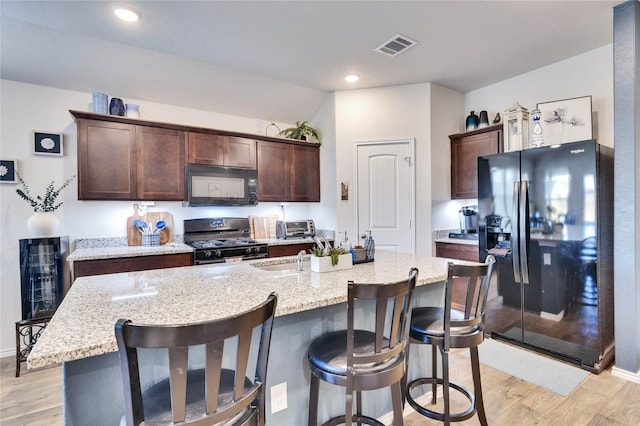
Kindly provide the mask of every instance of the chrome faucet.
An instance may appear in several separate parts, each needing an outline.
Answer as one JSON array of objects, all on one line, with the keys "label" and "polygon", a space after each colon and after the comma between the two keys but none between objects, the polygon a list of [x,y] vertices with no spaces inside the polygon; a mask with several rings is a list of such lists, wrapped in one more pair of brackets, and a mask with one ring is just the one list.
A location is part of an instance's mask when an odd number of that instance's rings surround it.
[{"label": "chrome faucet", "polygon": [[300,250],[297,256],[297,267],[296,272],[302,272],[303,270],[303,257],[306,253],[306,251],[304,250]]}]

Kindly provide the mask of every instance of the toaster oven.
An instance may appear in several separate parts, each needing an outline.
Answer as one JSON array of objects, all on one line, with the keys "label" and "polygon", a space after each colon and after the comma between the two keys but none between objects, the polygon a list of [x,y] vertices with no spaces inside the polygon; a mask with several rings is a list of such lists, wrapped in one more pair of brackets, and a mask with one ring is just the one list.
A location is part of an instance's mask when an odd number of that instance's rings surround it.
[{"label": "toaster oven", "polygon": [[276,226],[276,237],[281,239],[294,238],[303,238],[315,236],[315,226],[313,220],[299,220],[295,221],[277,221]]}]

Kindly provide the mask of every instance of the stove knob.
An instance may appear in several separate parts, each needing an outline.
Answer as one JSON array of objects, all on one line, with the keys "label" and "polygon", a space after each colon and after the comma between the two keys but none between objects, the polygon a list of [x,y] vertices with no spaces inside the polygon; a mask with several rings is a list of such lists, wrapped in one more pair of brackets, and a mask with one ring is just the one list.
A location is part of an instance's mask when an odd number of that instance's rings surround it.
[{"label": "stove knob", "polygon": [[258,254],[260,250],[259,247],[254,247],[253,250],[254,253],[257,254]]},{"label": "stove knob", "polygon": [[218,258],[222,257],[222,251],[220,250],[216,250],[215,253],[215,257],[219,257]]},{"label": "stove knob", "polygon": [[251,248],[247,248],[245,252],[246,252],[247,255],[250,255],[252,251],[252,250]]},{"label": "stove knob", "polygon": [[204,253],[204,257],[208,259],[209,258],[211,258],[212,254],[212,252],[210,251],[205,251]]}]

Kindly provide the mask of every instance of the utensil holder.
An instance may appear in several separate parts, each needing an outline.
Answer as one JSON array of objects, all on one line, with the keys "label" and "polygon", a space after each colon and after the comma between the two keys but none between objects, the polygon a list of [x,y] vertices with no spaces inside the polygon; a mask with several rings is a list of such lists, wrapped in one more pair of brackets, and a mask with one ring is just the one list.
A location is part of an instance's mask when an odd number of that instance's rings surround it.
[{"label": "utensil holder", "polygon": [[160,244],[160,235],[158,234],[151,234],[143,233],[142,236],[142,246],[159,246]]},{"label": "utensil holder", "polygon": [[354,262],[361,262],[365,260],[366,260],[366,250],[364,249],[360,249],[352,248],[351,250],[353,263]]}]

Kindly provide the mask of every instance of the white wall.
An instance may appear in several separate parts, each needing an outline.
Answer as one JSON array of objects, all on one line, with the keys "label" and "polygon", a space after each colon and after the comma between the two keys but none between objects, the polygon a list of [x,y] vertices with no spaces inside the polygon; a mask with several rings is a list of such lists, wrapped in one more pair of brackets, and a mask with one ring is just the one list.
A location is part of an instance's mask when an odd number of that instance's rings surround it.
[{"label": "white wall", "polygon": [[594,126],[594,138],[604,145],[613,146],[613,45],[608,45],[556,63],[465,94],[465,110],[467,115],[471,110],[488,110],[490,122],[498,111],[501,114],[516,102],[531,111],[536,108],[535,104],[558,100],[592,95],[592,119]]},{"label": "white wall", "polygon": [[416,219],[416,253],[430,254],[431,246],[430,206],[431,202],[430,186],[429,182],[431,158],[429,123],[431,113],[430,108],[430,100],[431,83],[338,92],[335,97],[336,125],[336,183],[349,182],[349,201],[338,200],[337,210],[337,231],[348,231],[352,244],[357,234],[355,227],[355,206],[354,187],[350,184],[355,182],[354,157],[354,143],[359,141],[392,140],[415,138],[417,179],[416,204],[427,211],[426,215],[418,212]]},{"label": "white wall", "polygon": [[431,150],[432,154],[431,163],[431,177],[430,181],[432,192],[431,226],[433,230],[454,229],[459,229],[458,212],[462,205],[476,204],[476,200],[451,200],[451,147],[449,135],[463,132],[465,127],[464,95],[459,92],[433,84],[432,88],[431,105],[432,139]]},{"label": "white wall", "polygon": [[[593,137],[606,146],[613,146],[613,45],[608,45],[536,70],[464,94],[464,104],[457,118],[452,121],[446,121],[452,115],[448,113],[442,117],[436,116],[439,111],[451,109],[455,111],[460,103],[460,93],[443,88],[432,91],[431,119],[434,126],[440,126],[450,134],[464,131],[465,117],[472,111],[487,110],[490,123],[498,112],[503,116],[505,110],[512,106],[516,101],[530,111],[536,108],[536,103],[592,95],[592,107]],[[432,149],[433,229],[459,229],[458,210],[462,205],[476,204],[478,199],[460,200],[450,200],[450,147],[448,138],[439,140],[433,137]]]},{"label": "white wall", "polygon": [[[314,118],[312,124],[315,128],[322,129],[322,145],[320,151],[321,191],[321,202],[309,206],[313,219],[319,223],[323,223],[325,229],[337,230],[337,225],[336,210],[338,201],[340,196],[339,184],[336,178],[336,117],[335,94],[330,94],[325,102]],[[339,238],[336,233],[335,238]]]},{"label": "white wall", "polygon": [[[2,95],[0,109],[0,154],[2,158],[14,158],[19,160],[19,172],[29,185],[33,195],[42,194],[47,184],[53,179],[57,187],[67,178],[77,173],[76,126],[68,110],[91,111],[91,94],[0,80],[0,90]],[[32,213],[30,206],[15,194],[16,184],[1,184],[0,189],[0,280],[0,356],[13,354],[15,342],[14,322],[21,319],[18,239],[30,237],[25,221]],[[58,235],[69,235],[70,242],[80,238],[126,237],[126,217],[133,215],[132,201],[77,201],[77,179],[62,192],[60,199],[64,204],[55,213],[61,223]],[[142,119],[261,134],[269,123],[264,121],[125,98],[126,102],[139,104]],[[159,202],[149,210],[168,211],[173,214],[175,234],[183,234],[182,219],[217,216],[235,216],[244,217],[255,214],[281,214],[280,203],[261,203],[255,207],[224,207],[220,208],[200,207],[183,207],[180,202]],[[30,153],[30,137],[33,130],[64,133],[64,157],[37,156]],[[314,218],[315,211],[310,210],[311,203],[290,203],[287,209],[287,218]],[[334,226],[325,214],[322,220],[316,220],[318,228]],[[276,123],[282,130],[290,124]]]}]

